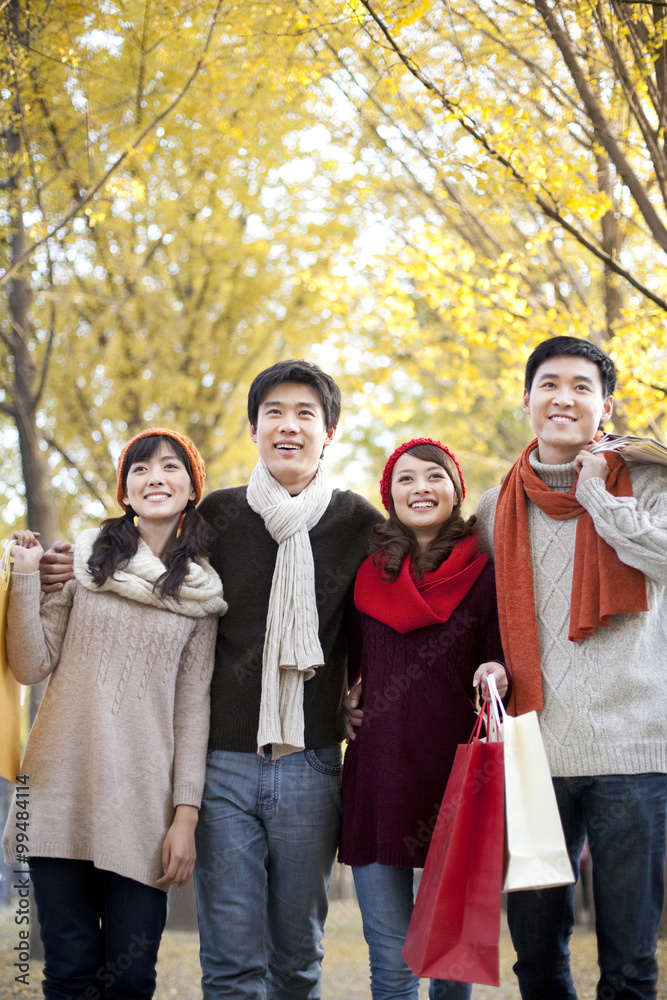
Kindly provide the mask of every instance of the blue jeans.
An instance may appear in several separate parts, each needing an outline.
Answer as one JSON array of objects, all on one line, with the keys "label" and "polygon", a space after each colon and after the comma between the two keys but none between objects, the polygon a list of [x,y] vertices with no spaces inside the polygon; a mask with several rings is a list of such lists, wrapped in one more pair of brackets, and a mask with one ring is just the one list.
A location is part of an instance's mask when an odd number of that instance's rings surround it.
[{"label": "blue jeans", "polygon": [[[394,1000],[400,998],[418,999],[419,980],[414,976],[401,955],[413,908],[414,896],[414,868],[396,867],[374,863],[369,865],[353,867],[354,880],[362,916],[364,935],[369,948],[371,976],[371,991],[373,1000]],[[469,1000],[472,988],[470,984],[444,980],[431,980],[429,994],[431,1000]]]},{"label": "blue jeans", "polygon": [[201,947],[202,985],[204,1000],[225,997],[282,1000],[317,1000],[321,995],[322,934],[328,907],[327,890],[337,845],[340,818],[341,746],[337,745],[291,754],[275,760],[252,753],[213,751],[208,754],[205,790],[196,833],[197,851],[195,882]]},{"label": "blue jeans", "polygon": [[91,861],[36,857],[29,862],[45,957],[42,989],[46,1000],[150,1000],[157,984],[155,968],[160,940],[166,919],[167,893],[108,871],[96,869]]},{"label": "blue jeans", "polygon": [[[587,835],[593,864],[593,883],[600,976],[596,1000],[655,1000],[658,969],[655,954],[664,893],[665,829],[667,818],[667,774],[641,774],[552,779],[574,874],[578,874],[579,858]],[[517,957],[515,968],[523,1000],[577,1000],[570,970],[568,942],[574,925],[574,885],[537,891],[510,893],[508,897],[508,920]]]}]

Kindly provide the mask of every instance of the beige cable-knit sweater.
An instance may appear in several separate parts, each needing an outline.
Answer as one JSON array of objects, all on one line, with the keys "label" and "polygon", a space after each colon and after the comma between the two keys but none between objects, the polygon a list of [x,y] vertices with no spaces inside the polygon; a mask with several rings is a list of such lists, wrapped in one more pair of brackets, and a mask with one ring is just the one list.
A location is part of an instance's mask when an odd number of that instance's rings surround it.
[{"label": "beige cable-knit sweater", "polygon": [[[11,670],[22,684],[33,684],[50,677],[29,741],[22,767],[28,790],[30,855],[90,860],[97,866],[152,886],[162,874],[161,849],[177,804],[199,806],[203,789],[209,722],[209,693],[218,616],[226,610],[219,579],[207,563],[193,565],[186,578],[183,604],[167,610],[150,582],[165,569],[143,541],[114,590],[99,591],[84,571],[95,532],[86,532],[76,541],[75,576],[60,592],[40,597],[39,573],[12,576],[8,612],[7,651]],[[25,856],[17,854],[15,801],[4,832],[3,847],[8,863]]]},{"label": "beige cable-knit sweater", "polygon": [[[577,489],[577,499],[591,513],[597,532],[614,548],[621,560],[645,572],[649,612],[613,616],[610,627],[597,629],[595,635],[580,643],[568,640],[576,519],[554,520],[527,499],[527,511],[545,708],[538,714],[545,747],[553,776],[571,776],[667,772],[667,501],[667,467],[628,462],[634,497],[612,497],[601,478],[590,478]],[[499,487],[483,495],[477,510],[477,528],[481,549],[493,556],[493,528]],[[546,465],[539,462],[534,451],[529,458],[539,477],[555,491],[568,491],[577,477],[573,465]]]}]

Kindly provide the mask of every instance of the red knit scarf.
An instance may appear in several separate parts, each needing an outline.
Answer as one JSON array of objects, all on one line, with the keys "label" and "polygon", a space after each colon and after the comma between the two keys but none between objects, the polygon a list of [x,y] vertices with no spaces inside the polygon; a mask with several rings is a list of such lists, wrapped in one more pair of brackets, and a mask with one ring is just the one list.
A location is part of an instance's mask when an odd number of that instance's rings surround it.
[{"label": "red knit scarf", "polygon": [[358,610],[383,623],[402,634],[431,625],[446,622],[474,584],[489,560],[488,556],[478,553],[476,536],[470,534],[456,544],[449,556],[435,571],[428,573],[420,580],[415,580],[410,569],[410,556],[406,557],[396,581],[389,582],[382,579],[382,571],[369,556],[358,569],[355,585],[355,603]]},{"label": "red knit scarf", "polygon": [[[570,641],[581,641],[593,635],[597,628],[609,626],[612,615],[648,611],[645,576],[642,572],[622,562],[613,548],[598,535],[591,516],[575,498],[576,482],[569,492],[554,492],[539,477],[530,463],[529,456],[539,444],[536,439],[528,445],[503,482],[498,499],[494,528],[494,550],[501,634],[508,667],[514,681],[509,709],[514,715],[543,708],[540,662],[526,502],[526,496],[551,518],[558,519],[578,518],[576,529],[569,634]],[[614,497],[632,496],[632,485],[626,464],[619,454],[604,452],[610,472],[605,487]]]}]

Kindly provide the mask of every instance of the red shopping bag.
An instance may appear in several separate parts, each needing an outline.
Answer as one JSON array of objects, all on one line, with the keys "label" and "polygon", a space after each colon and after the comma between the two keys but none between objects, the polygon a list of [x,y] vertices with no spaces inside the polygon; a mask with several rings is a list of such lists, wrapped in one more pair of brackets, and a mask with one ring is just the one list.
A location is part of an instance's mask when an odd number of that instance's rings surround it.
[{"label": "red shopping bag", "polygon": [[494,741],[483,742],[474,733],[469,744],[459,746],[442,802],[402,954],[416,976],[499,986],[499,946],[504,834],[504,782],[503,743]]}]

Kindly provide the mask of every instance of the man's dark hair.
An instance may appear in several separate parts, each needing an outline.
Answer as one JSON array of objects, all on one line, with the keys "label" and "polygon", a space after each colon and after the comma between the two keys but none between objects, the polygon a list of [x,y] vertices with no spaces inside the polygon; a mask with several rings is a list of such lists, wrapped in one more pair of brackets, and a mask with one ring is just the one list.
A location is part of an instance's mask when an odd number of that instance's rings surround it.
[{"label": "man's dark hair", "polygon": [[338,424],[341,407],[341,392],[334,380],[317,366],[304,360],[291,359],[279,362],[259,373],[252,382],[248,396],[248,418],[253,427],[257,427],[258,411],[262,402],[273,387],[285,383],[295,383],[310,386],[317,394],[322,406],[325,426],[328,431]]},{"label": "man's dark hair", "polygon": [[614,393],[617,376],[615,365],[612,359],[596,345],[583,339],[567,336],[559,336],[544,341],[537,346],[528,359],[525,370],[525,389],[530,392],[536,372],[541,365],[549,359],[564,356],[574,356],[583,358],[594,363],[598,368],[602,384],[603,396],[606,398]]}]

